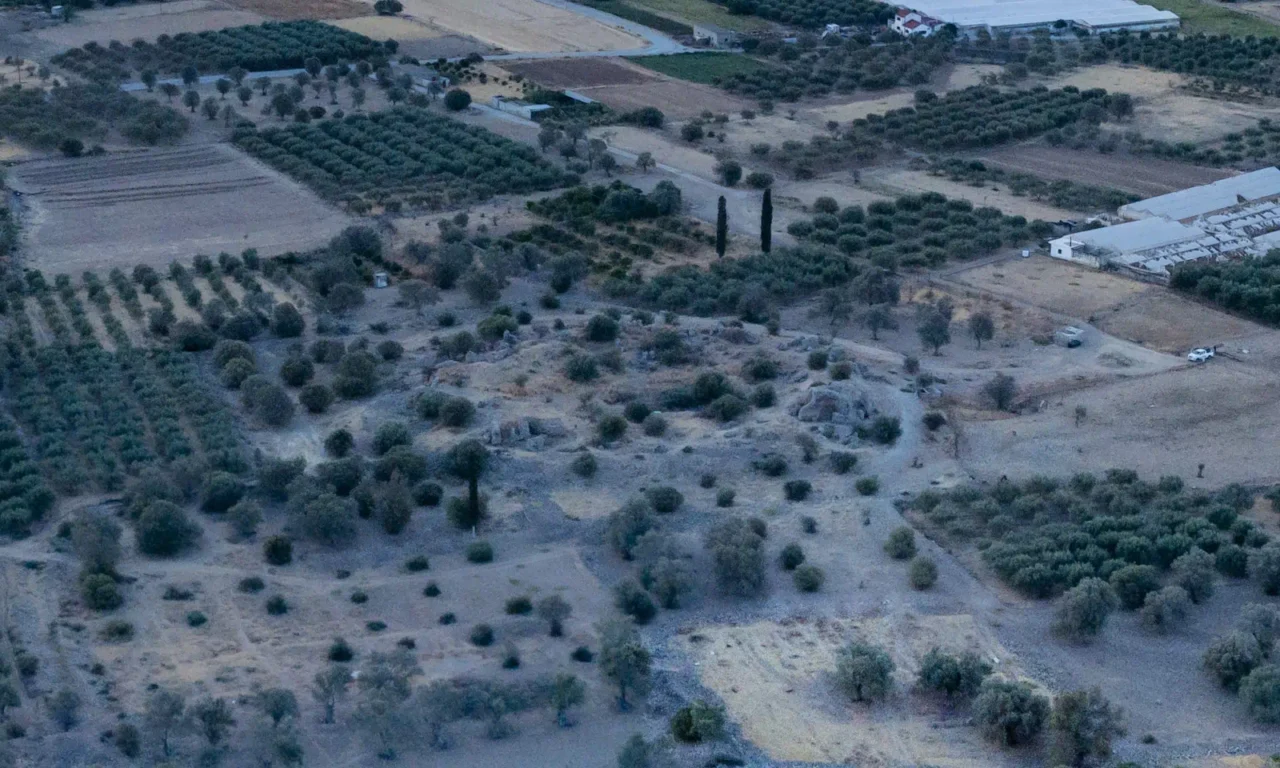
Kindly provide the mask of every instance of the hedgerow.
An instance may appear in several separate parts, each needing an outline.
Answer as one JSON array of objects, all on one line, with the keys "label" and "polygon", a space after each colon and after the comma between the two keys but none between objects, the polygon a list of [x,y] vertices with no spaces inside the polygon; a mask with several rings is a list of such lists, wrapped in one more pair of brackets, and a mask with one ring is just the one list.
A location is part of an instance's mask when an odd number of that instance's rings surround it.
[{"label": "hedgerow", "polygon": [[1030,174],[1007,170],[975,160],[949,158],[934,164],[928,171],[934,175],[944,176],[954,181],[977,185],[996,182],[1006,185],[1011,193],[1017,196],[1024,196],[1056,206],[1072,210],[1112,210],[1137,200],[1140,196],[1116,189],[1085,184],[1063,179],[1046,180]]},{"label": "hedgerow", "polygon": [[546,162],[537,151],[475,126],[469,126],[443,116],[413,107],[400,107],[372,114],[349,115],[343,119],[259,130],[249,123],[240,124],[232,137],[237,146],[311,186],[328,198],[344,200],[355,212],[367,212],[373,203],[397,201],[410,208],[440,208],[447,204],[467,202],[505,193],[524,193],[552,189],[574,183],[577,179]]},{"label": "hedgerow", "polygon": [[267,23],[201,32],[159,36],[154,44],[139,39],[128,46],[115,40],[106,45],[93,42],[55,56],[52,63],[88,78],[128,79],[135,71],[151,70],[159,74],[176,74],[189,65],[203,73],[225,73],[236,67],[252,72],[303,67],[308,58],[318,59],[323,65],[373,58],[383,58],[397,50],[393,42],[380,43],[357,33],[317,21],[299,20]]},{"label": "hedgerow", "polygon": [[32,523],[39,520],[51,507],[56,497],[45,484],[38,467],[32,460],[12,422],[5,418],[0,418],[0,532],[10,536],[22,536],[27,534]]},{"label": "hedgerow", "polygon": [[882,26],[894,14],[895,6],[874,0],[713,0],[727,7],[731,14],[754,15],[774,21],[818,30],[827,24],[852,25],[868,27]]},{"label": "hedgerow", "polygon": [[1099,35],[1094,43],[1105,58],[1127,64],[1135,64],[1218,81],[1243,84],[1273,92],[1280,58],[1280,39],[1272,37],[1252,37],[1208,36],[1201,34],[1186,36],[1172,34],[1162,35],[1122,33]]},{"label": "hedgerow", "polygon": [[1266,544],[1270,537],[1238,513],[1252,505],[1252,495],[1233,485],[1215,494],[1185,491],[1179,477],[1164,477],[1157,483],[1144,482],[1131,470],[1109,470],[1103,478],[1081,473],[1065,481],[1037,476],[1021,484],[1004,480],[987,490],[967,485],[946,492],[926,491],[914,499],[910,506],[950,537],[974,540],[985,561],[1002,581],[1032,597],[1044,598],[1060,593],[1087,578],[1107,578],[1131,565],[1150,565],[1167,572],[1177,559],[1197,549],[1212,554],[1232,545],[1254,550]]}]

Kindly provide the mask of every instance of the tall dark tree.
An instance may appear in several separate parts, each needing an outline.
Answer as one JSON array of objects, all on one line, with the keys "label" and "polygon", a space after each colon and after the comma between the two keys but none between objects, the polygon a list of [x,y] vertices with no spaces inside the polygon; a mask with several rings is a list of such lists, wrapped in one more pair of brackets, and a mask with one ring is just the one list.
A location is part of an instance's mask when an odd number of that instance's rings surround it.
[{"label": "tall dark tree", "polygon": [[724,196],[720,196],[718,202],[718,207],[716,231],[716,251],[719,258],[723,258],[725,254],[727,246],[728,222],[726,200]]},{"label": "tall dark tree", "polygon": [[478,487],[478,480],[485,470],[489,459],[489,452],[478,440],[470,439],[453,446],[447,457],[448,470],[454,475],[468,482],[468,496],[467,503],[470,520],[473,526],[481,518],[481,508]]},{"label": "tall dark tree", "polygon": [[769,253],[771,250],[773,207],[770,188],[766,188],[764,192],[761,214],[761,221],[760,240],[762,252]]}]

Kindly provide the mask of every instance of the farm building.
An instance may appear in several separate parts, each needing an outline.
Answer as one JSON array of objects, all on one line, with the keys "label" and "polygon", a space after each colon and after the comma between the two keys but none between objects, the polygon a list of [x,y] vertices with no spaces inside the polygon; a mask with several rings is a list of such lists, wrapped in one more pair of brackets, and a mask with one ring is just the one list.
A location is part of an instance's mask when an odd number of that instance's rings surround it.
[{"label": "farm building", "polygon": [[490,101],[490,106],[497,110],[518,116],[527,120],[535,120],[538,113],[552,109],[551,105],[541,104],[531,104],[521,100],[508,98],[500,95],[494,95]]},{"label": "farm building", "polygon": [[[1123,30],[1149,30],[1178,29],[1181,19],[1175,14],[1130,0],[1076,0],[1070,3],[1063,3],[1056,0],[912,0],[909,11],[956,25],[961,31],[975,32],[983,28],[991,33],[1028,31],[1038,28],[1062,26],[1059,22],[1094,33]],[[896,30],[897,17],[889,24]]]},{"label": "farm building", "polygon": [[905,8],[899,8],[889,23],[890,29],[905,37],[929,37],[944,26],[945,22]]},{"label": "farm building", "polygon": [[1121,207],[1118,213],[1129,221],[1117,225],[1075,233],[1050,241],[1050,256],[1098,268],[1117,267],[1142,278],[1168,279],[1170,268],[1182,262],[1211,259],[1220,260],[1258,256],[1280,246],[1280,169],[1272,167],[1201,186],[1144,200]]},{"label": "farm building", "polygon": [[740,41],[740,36],[736,32],[711,24],[698,24],[693,27],[693,38],[698,43],[715,48],[731,48],[737,46]]}]

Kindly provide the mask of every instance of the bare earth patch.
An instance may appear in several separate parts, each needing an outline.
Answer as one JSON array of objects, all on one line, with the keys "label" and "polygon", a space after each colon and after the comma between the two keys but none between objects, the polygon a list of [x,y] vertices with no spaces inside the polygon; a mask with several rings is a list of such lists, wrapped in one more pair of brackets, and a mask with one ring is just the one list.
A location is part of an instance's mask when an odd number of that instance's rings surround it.
[{"label": "bare earth patch", "polygon": [[[745,736],[775,760],[876,766],[903,765],[993,766],[1006,764],[1001,752],[982,742],[975,729],[963,726],[966,718],[922,697],[906,695],[918,672],[920,659],[934,646],[953,652],[976,650],[1004,674],[1020,678],[1017,662],[988,630],[978,625],[970,615],[908,616],[888,618],[768,622],[739,626],[706,626],[683,638],[697,665],[701,681],[724,700],[731,717],[742,725]],[[856,638],[884,647],[895,660],[895,689],[888,702],[871,706],[849,703],[835,689],[829,677],[839,647]]]},{"label": "bare earth patch", "polygon": [[749,106],[749,103],[713,87],[669,79],[661,79],[641,84],[631,85],[616,85],[578,89],[583,94],[621,112],[652,106],[661,109],[670,120],[686,120],[697,116],[704,112],[734,114]]},{"label": "bare earth patch", "polygon": [[550,89],[578,89],[591,87],[645,84],[659,79],[647,70],[628,65],[619,60],[599,59],[562,59],[519,62],[505,65],[504,69],[522,75],[532,81]]},{"label": "bare earth patch", "polygon": [[107,263],[167,265],[173,259],[256,247],[265,255],[317,247],[347,226],[349,218],[325,205],[306,189],[223,144],[111,154],[97,158],[37,160],[14,167],[9,184],[25,194],[24,246],[30,265],[51,271],[78,271]]}]

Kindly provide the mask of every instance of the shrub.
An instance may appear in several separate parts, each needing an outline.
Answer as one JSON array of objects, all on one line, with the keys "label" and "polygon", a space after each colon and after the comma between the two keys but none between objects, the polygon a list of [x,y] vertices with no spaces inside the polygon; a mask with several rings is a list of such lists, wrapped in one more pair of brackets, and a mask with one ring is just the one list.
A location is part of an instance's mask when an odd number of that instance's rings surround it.
[{"label": "shrub", "polygon": [[429,569],[429,560],[427,556],[423,555],[417,555],[407,560],[405,564],[405,569],[411,573],[418,573]]},{"label": "shrub", "polygon": [[887,694],[892,683],[892,674],[896,666],[887,653],[881,648],[862,642],[855,641],[848,644],[838,652],[835,679],[837,687],[854,702],[867,702],[883,699]]},{"label": "shrub", "polygon": [[280,372],[281,379],[289,386],[298,387],[305,385],[314,377],[315,369],[311,359],[298,355],[287,358],[281,367]]},{"label": "shrub", "polygon": [[591,342],[611,342],[617,338],[619,331],[619,326],[616,320],[606,315],[596,314],[588,321],[584,333],[585,337]]},{"label": "shrub", "polygon": [[1192,601],[1184,588],[1177,586],[1171,586],[1147,592],[1140,613],[1142,623],[1150,629],[1163,634],[1174,630],[1184,623],[1189,615]]},{"label": "shrub", "polygon": [[786,459],[780,455],[776,454],[769,454],[752,463],[753,468],[770,477],[777,477],[786,473],[788,466]]},{"label": "shrub", "polygon": [[474,416],[475,409],[470,401],[462,397],[451,397],[440,408],[440,421],[444,426],[452,428],[461,428],[466,426]]},{"label": "shrub", "polygon": [[667,421],[660,413],[650,413],[644,420],[642,424],[642,429],[645,435],[651,437],[659,437],[665,434],[667,427]]},{"label": "shrub", "polygon": [[466,550],[466,559],[470,562],[476,564],[483,564],[491,562],[494,558],[494,552],[491,544],[486,541],[478,541],[469,544]]},{"label": "shrub", "polygon": [[938,569],[936,563],[930,558],[926,556],[917,556],[910,563],[908,575],[911,586],[917,590],[927,590],[936,583],[938,576]]},{"label": "shrub", "polygon": [[283,615],[287,613],[289,609],[289,605],[283,596],[279,595],[275,595],[268,599],[266,603],[266,610],[268,614],[274,616]]},{"label": "shrub", "polygon": [[874,419],[868,430],[869,435],[874,442],[883,445],[891,445],[901,436],[902,432],[899,418],[881,415]]},{"label": "shrub", "polygon": [[1159,573],[1155,567],[1148,565],[1129,565],[1118,569],[1111,574],[1109,581],[1122,607],[1128,610],[1137,610],[1143,606],[1148,594],[1159,589]]},{"label": "shrub", "polygon": [[533,609],[532,600],[526,596],[520,596],[506,600],[505,611],[508,615],[529,615]]},{"label": "shrub", "polygon": [[129,621],[116,619],[106,623],[100,633],[101,639],[107,642],[127,642],[133,639],[135,632],[134,626]]},{"label": "shrub", "polygon": [[1083,580],[1061,597],[1056,608],[1053,628],[1056,633],[1075,640],[1085,640],[1098,634],[1103,628],[1110,614],[1117,605],[1118,601],[1114,591],[1108,583],[1098,578],[1090,577]]},{"label": "shrub", "polygon": [[589,663],[593,661],[594,655],[590,649],[586,646],[578,646],[571,653],[571,660],[582,663]]},{"label": "shrub", "polygon": [[751,523],[741,518],[730,518],[718,524],[709,531],[705,543],[711,555],[717,583],[722,590],[731,594],[746,596],[756,594],[763,590],[765,583],[764,539]]},{"label": "shrub", "polygon": [[625,405],[623,412],[624,417],[633,424],[642,424],[645,420],[652,412],[648,405],[638,400],[632,400]]},{"label": "shrub", "polygon": [[828,356],[827,352],[820,350],[815,350],[808,355],[807,360],[807,365],[810,370],[819,371],[825,369],[828,364]]},{"label": "shrub", "polygon": [[292,561],[292,543],[289,537],[282,535],[278,535],[268,538],[263,544],[264,559],[269,565],[280,566],[289,565]]},{"label": "shrub", "polygon": [[1257,667],[1263,663],[1265,656],[1262,646],[1252,634],[1240,631],[1235,631],[1214,641],[1206,651],[1203,660],[1204,666],[1219,682],[1222,686],[1232,691],[1237,690],[1242,680]]},{"label": "shrub", "polygon": [[233,358],[220,370],[219,377],[222,384],[229,389],[239,389],[245,380],[257,373],[256,365],[252,361],[241,358]]},{"label": "shrub", "polygon": [[778,365],[776,361],[764,355],[757,355],[742,365],[742,376],[749,381],[756,382],[771,380],[778,376]]},{"label": "shrub", "polygon": [[414,486],[413,493],[413,499],[415,503],[421,506],[434,507],[438,505],[443,496],[443,488],[437,483],[424,481]]},{"label": "shrub", "polygon": [[642,586],[633,580],[628,580],[619,584],[614,591],[616,607],[620,612],[633,618],[637,624],[646,624],[657,614],[657,607]]},{"label": "shrub", "polygon": [[877,476],[866,476],[858,479],[855,483],[855,488],[858,493],[863,496],[870,496],[874,495],[879,491],[880,484]]},{"label": "shrub", "polygon": [[805,480],[791,480],[784,483],[784,494],[787,500],[796,502],[805,500],[811,492],[812,488],[811,484]]},{"label": "shrub", "polygon": [[170,502],[162,501],[153,501],[146,508],[138,519],[136,526],[136,537],[139,550],[145,554],[160,556],[172,556],[194,544],[200,534],[200,528],[189,520],[183,510]]},{"label": "shrub", "polygon": [[943,413],[935,411],[930,411],[925,413],[922,419],[924,425],[928,431],[932,432],[938,429],[946,423],[946,419]]},{"label": "shrub", "polygon": [[328,455],[338,459],[345,458],[354,446],[354,438],[350,432],[343,427],[330,433],[326,438],[324,444],[325,450]]},{"label": "shrub", "polygon": [[423,596],[431,598],[437,597],[441,594],[441,590],[435,582],[430,582],[423,588]]},{"label": "shrub", "polygon": [[207,616],[200,611],[196,610],[187,613],[186,618],[187,625],[193,628],[197,628],[207,623]]},{"label": "shrub", "polygon": [[101,573],[88,573],[81,576],[80,583],[81,590],[86,606],[92,610],[101,611],[112,610],[123,604],[123,598],[115,581],[111,576]]},{"label": "shrub", "polygon": [[842,452],[838,451],[830,454],[829,460],[833,471],[837,474],[841,475],[846,474],[856,468],[858,460],[857,455],[849,452]]},{"label": "shrub", "polygon": [[1038,694],[1028,684],[988,678],[982,685],[973,705],[973,718],[985,737],[1006,747],[1020,745],[1034,740],[1043,728],[1049,714],[1049,703],[1046,698]]},{"label": "shrub", "polygon": [[309,384],[299,392],[299,403],[311,413],[315,414],[324,413],[330,407],[334,400],[334,395],[328,387],[322,384]]},{"label": "shrub", "polygon": [[805,561],[805,555],[801,546],[797,543],[793,543],[788,544],[781,550],[779,560],[781,567],[786,570],[790,571],[795,569]]},{"label": "shrub", "polygon": [[735,394],[724,394],[707,405],[705,413],[710,417],[722,422],[732,421],[746,412],[748,408],[747,402]]},{"label": "shrub", "polygon": [[446,612],[441,615],[438,620],[441,625],[451,625],[456,622],[456,615],[452,612]]},{"label": "shrub", "polygon": [[944,653],[935,647],[928,652],[922,660],[918,678],[919,685],[923,688],[943,693],[950,697],[970,698],[977,695],[984,680],[992,673],[992,667],[974,652],[965,652],[958,657]]},{"label": "shrub", "polygon": [[570,380],[579,383],[592,381],[599,377],[599,369],[596,359],[586,354],[578,353],[570,356],[566,362],[563,374]]},{"label": "shrub", "polygon": [[752,391],[751,400],[751,404],[756,407],[762,409],[772,407],[776,401],[776,394],[772,384],[760,384]]},{"label": "shrub", "polygon": [[717,740],[723,735],[725,724],[725,713],[723,708],[698,700],[678,710],[672,717],[669,724],[672,735],[678,741],[688,743],[698,743]]},{"label": "shrub", "polygon": [[667,486],[660,486],[646,490],[646,497],[654,511],[663,514],[669,514],[674,512],[682,506],[684,499],[683,495],[675,488]]},{"label": "shrub", "polygon": [[245,491],[243,483],[234,475],[224,472],[213,472],[206,479],[202,493],[201,507],[203,511],[211,513],[223,513],[240,501]]},{"label": "shrub", "polygon": [[884,551],[893,559],[904,560],[913,558],[917,552],[915,541],[914,531],[906,526],[900,526],[891,532],[883,547]]},{"label": "shrub", "polygon": [[1239,687],[1239,696],[1253,718],[1260,723],[1272,724],[1280,722],[1280,667],[1272,663],[1256,668],[1244,678]]},{"label": "shrub", "polygon": [[793,582],[796,588],[803,592],[816,592],[820,590],[825,580],[825,573],[819,568],[810,564],[802,564],[793,573]]},{"label": "shrub", "polygon": [[610,414],[602,418],[597,426],[598,433],[602,442],[607,443],[613,442],[621,438],[625,434],[627,427],[627,420],[618,414]]},{"label": "shrub", "polygon": [[469,634],[469,638],[472,644],[481,647],[486,647],[492,644],[494,640],[494,631],[488,624],[478,624],[473,627]]},{"label": "shrub", "polygon": [[238,583],[237,589],[241,592],[251,594],[262,591],[265,587],[264,580],[255,576],[242,578]]},{"label": "shrub", "polygon": [[716,501],[716,506],[722,508],[732,507],[734,504],[736,493],[732,488],[722,488],[717,492]]},{"label": "shrub", "polygon": [[1203,550],[1196,548],[1172,561],[1171,570],[1173,583],[1185,589],[1194,603],[1201,603],[1208,599],[1214,592],[1214,557]]},{"label": "shrub", "polygon": [[399,360],[403,355],[404,351],[403,347],[399,342],[392,340],[382,340],[376,347],[377,355],[384,361],[392,362],[391,361]]},{"label": "shrub", "polygon": [[404,422],[388,422],[379,426],[375,433],[372,444],[372,449],[375,455],[382,456],[392,449],[398,446],[412,446],[413,438]]}]

